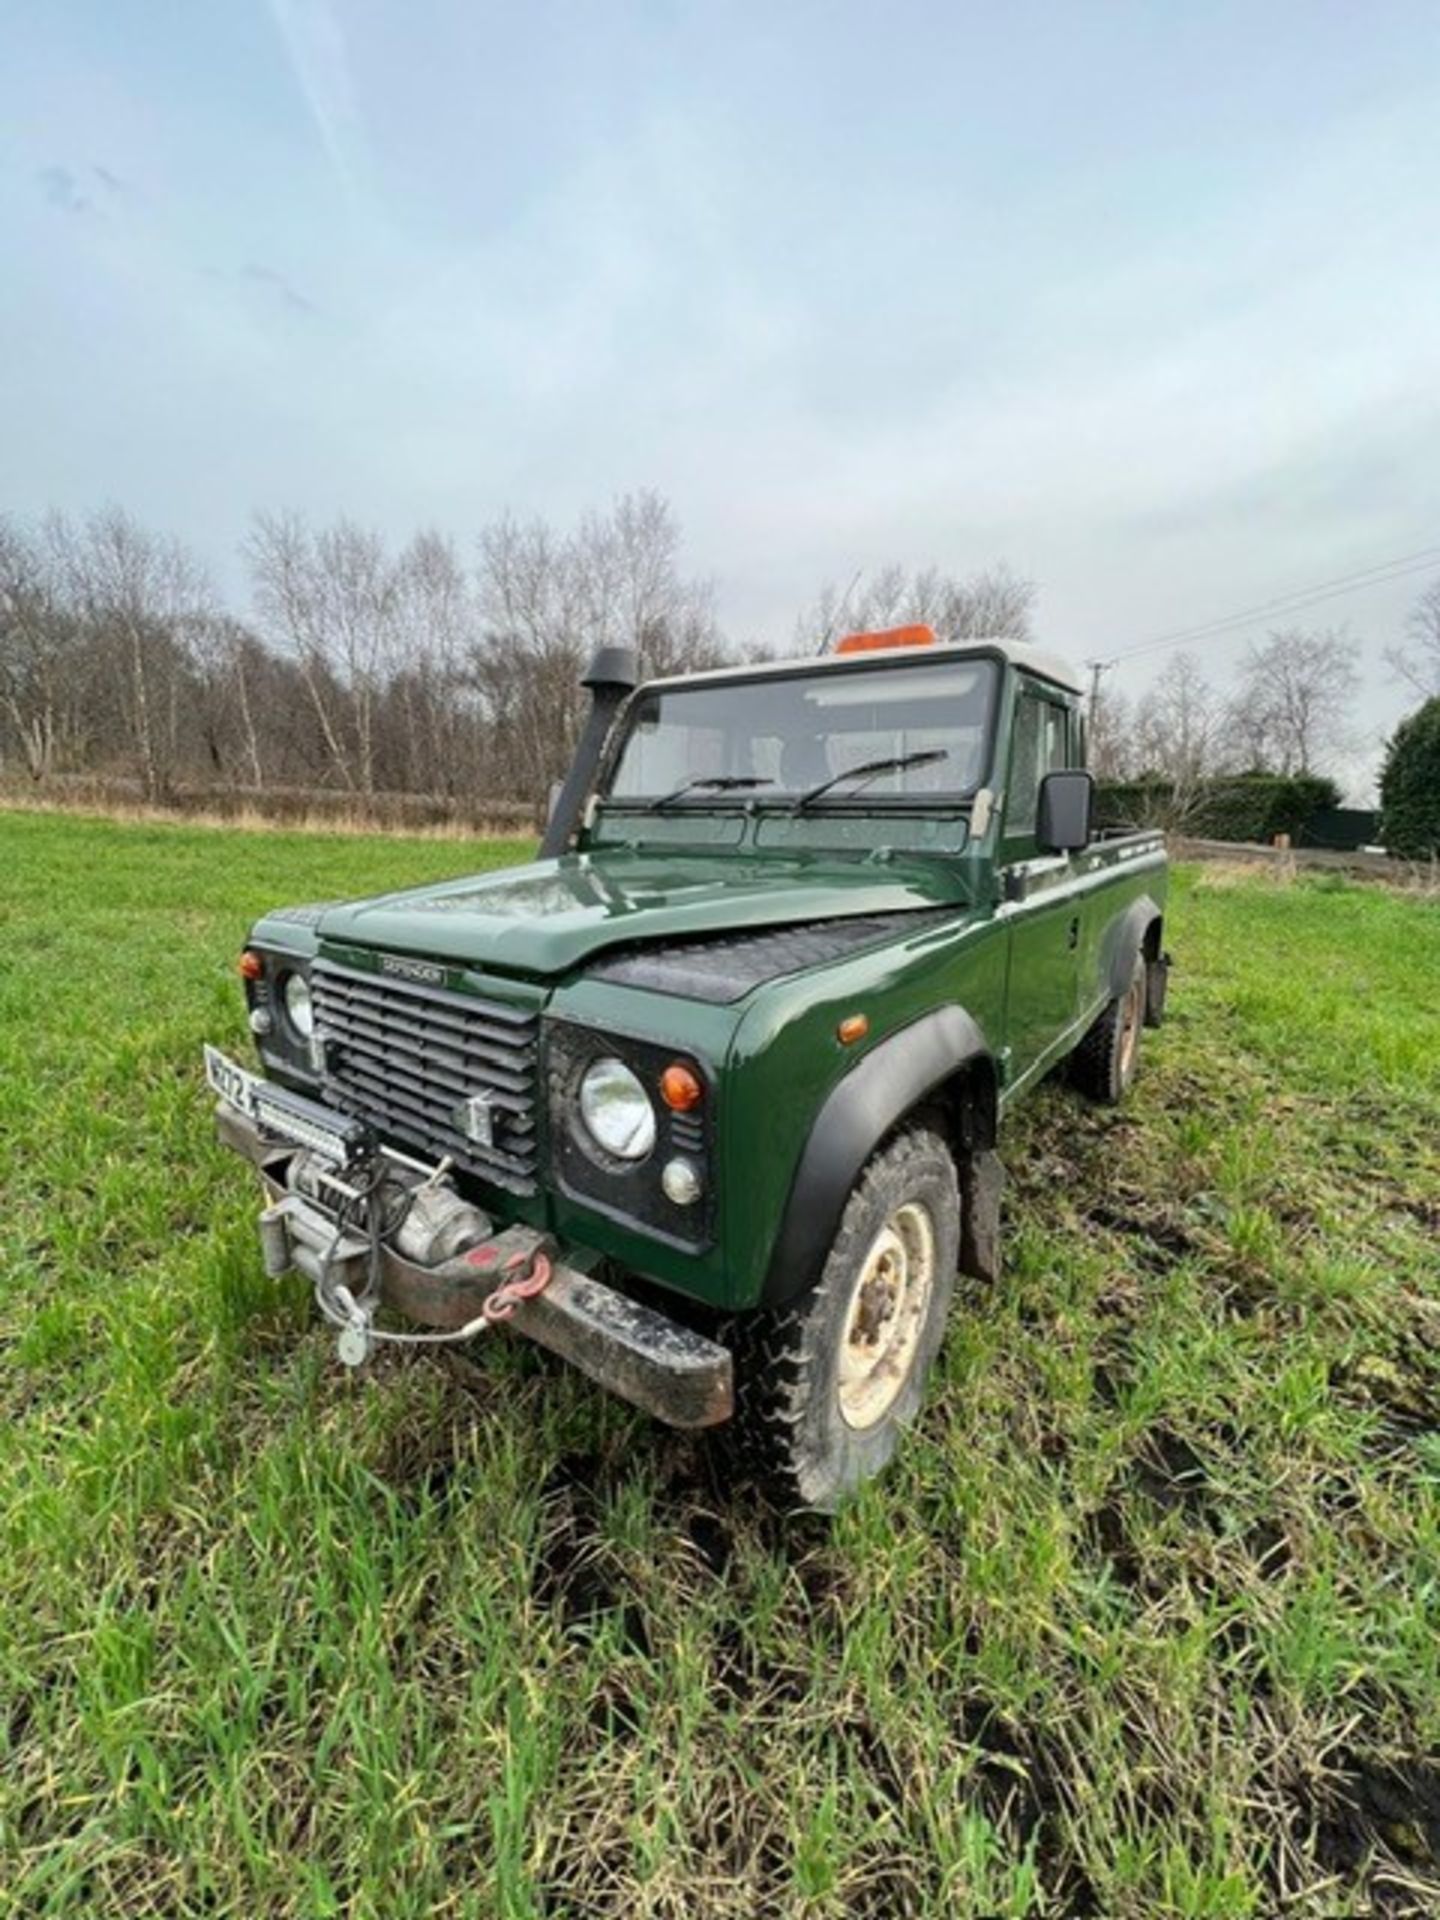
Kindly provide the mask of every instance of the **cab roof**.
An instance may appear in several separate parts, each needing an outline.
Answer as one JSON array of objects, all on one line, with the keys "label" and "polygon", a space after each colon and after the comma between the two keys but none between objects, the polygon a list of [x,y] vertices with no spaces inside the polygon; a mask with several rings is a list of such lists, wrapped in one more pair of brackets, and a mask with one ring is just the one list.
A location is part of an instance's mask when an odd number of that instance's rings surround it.
[{"label": "cab roof", "polygon": [[910,662],[950,660],[968,657],[995,657],[1078,696],[1085,691],[1085,683],[1076,670],[1058,656],[1010,637],[984,637],[957,642],[888,647],[882,651],[816,654],[665,676],[644,682],[646,692],[690,685],[794,675],[798,672],[842,672]]}]

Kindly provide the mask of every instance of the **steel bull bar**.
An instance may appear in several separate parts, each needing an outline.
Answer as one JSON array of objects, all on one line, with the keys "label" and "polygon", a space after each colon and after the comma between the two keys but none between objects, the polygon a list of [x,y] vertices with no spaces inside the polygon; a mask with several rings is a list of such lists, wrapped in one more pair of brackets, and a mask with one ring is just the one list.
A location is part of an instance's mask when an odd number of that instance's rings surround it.
[{"label": "steel bull bar", "polygon": [[[516,1274],[529,1272],[543,1255],[551,1270],[542,1291],[507,1301],[503,1324],[562,1357],[598,1384],[674,1427],[696,1429],[721,1424],[733,1413],[733,1371],[730,1350],[563,1262],[546,1236],[527,1226],[510,1226],[457,1257],[426,1268],[416,1264],[382,1241],[377,1254],[381,1303],[420,1328],[456,1331],[484,1318],[486,1300]],[[372,1249],[359,1229],[337,1236],[337,1219],[323,1204],[289,1190],[283,1176],[296,1148],[267,1135],[253,1118],[221,1098],[214,1108],[219,1139],[257,1168],[270,1201],[261,1223],[268,1271],[296,1268],[314,1278],[322,1261],[338,1276],[368,1268]]]}]

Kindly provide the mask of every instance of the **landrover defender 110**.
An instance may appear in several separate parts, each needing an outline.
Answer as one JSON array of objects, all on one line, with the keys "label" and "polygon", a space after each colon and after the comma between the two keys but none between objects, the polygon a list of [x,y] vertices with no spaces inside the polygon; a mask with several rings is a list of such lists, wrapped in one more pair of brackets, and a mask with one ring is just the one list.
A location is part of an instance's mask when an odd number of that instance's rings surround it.
[{"label": "landrover defender 110", "polygon": [[848,636],[830,655],[636,683],[631,654],[605,648],[587,676],[591,713],[535,862],[401,893],[268,912],[252,929],[239,962],[262,1073],[205,1050],[221,1138],[256,1166],[266,1189],[259,1236],[267,1270],[304,1274],[348,1364],[361,1365],[382,1341],[457,1345],[498,1322],[562,1354],[603,1385],[682,1428],[725,1424],[786,1503],[825,1510],[882,1467],[919,1407],[959,1274],[981,1282],[997,1271],[1001,1177],[996,1138],[1010,1106],[1060,1064],[1091,1098],[1118,1102],[1134,1077],[1143,1027],[1160,1023],[1166,989],[1164,844],[1158,833],[1096,833],[1078,680],[1059,662],[1011,640],[939,643],[927,628]]}]

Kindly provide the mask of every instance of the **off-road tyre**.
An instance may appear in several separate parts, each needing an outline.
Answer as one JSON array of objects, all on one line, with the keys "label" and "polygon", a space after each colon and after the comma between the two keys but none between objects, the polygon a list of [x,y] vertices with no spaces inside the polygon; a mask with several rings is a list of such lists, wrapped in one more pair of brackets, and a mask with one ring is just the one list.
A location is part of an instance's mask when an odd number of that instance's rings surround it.
[{"label": "off-road tyre", "polygon": [[1147,1004],[1148,982],[1144,955],[1137,951],[1126,990],[1112,999],[1071,1056],[1071,1078],[1080,1091],[1100,1105],[1117,1106],[1124,1100],[1137,1072]]},{"label": "off-road tyre", "polygon": [[[755,1311],[736,1320],[731,1335],[735,1358],[736,1414],[728,1432],[741,1461],[782,1509],[833,1512],[848,1494],[887,1466],[903,1430],[920,1410],[927,1376],[941,1343],[958,1265],[961,1207],[955,1163],[940,1135],[917,1124],[894,1136],[873,1155],[853,1187],[820,1277],[805,1293],[782,1309]],[[922,1216],[932,1229],[931,1262],[922,1310],[906,1318],[905,1364],[893,1366],[881,1385],[894,1397],[868,1424],[853,1425],[857,1389],[841,1376],[849,1329],[858,1326],[863,1336],[862,1296],[877,1284],[876,1255],[884,1265],[892,1245],[906,1245],[900,1228],[923,1243]],[[897,1291],[904,1302],[908,1280]]]}]

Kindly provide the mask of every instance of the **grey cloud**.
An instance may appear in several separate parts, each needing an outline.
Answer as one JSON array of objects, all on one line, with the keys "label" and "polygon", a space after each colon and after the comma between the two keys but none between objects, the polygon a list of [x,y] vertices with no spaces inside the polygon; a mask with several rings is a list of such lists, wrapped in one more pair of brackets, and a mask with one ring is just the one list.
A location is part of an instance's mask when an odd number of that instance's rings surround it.
[{"label": "grey cloud", "polygon": [[268,288],[276,295],[285,307],[291,311],[313,316],[319,313],[319,308],[296,288],[288,278],[276,269],[263,264],[251,262],[241,268],[241,277],[254,284]]},{"label": "grey cloud", "polygon": [[41,189],[48,203],[57,210],[71,215],[83,215],[94,211],[94,202],[82,191],[80,182],[75,173],[63,165],[51,165],[40,170],[37,176]]}]

